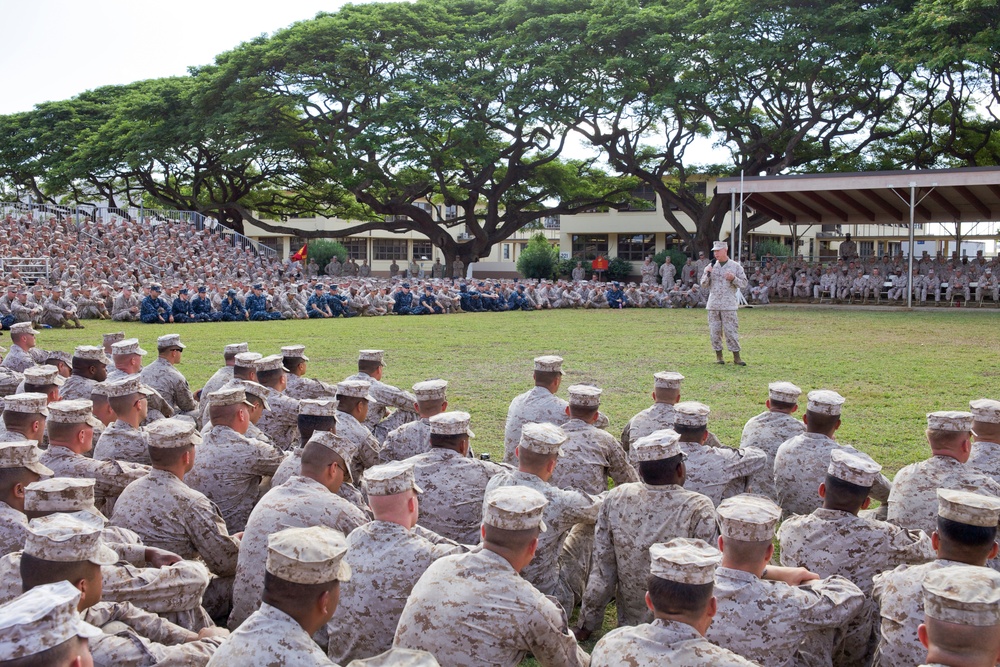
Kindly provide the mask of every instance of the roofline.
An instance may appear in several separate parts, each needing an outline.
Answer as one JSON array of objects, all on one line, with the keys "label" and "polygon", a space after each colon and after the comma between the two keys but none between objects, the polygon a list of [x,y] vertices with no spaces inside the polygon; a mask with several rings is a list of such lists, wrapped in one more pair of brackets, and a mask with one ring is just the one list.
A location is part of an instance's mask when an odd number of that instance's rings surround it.
[{"label": "roofline", "polygon": [[718,178],[716,194],[721,195],[743,182],[744,192],[777,192],[791,190],[808,191],[818,189],[879,189],[909,187],[911,183],[919,187],[959,185],[1000,185],[1000,167],[989,166],[948,169],[879,171],[866,172],[790,174],[786,175]]}]

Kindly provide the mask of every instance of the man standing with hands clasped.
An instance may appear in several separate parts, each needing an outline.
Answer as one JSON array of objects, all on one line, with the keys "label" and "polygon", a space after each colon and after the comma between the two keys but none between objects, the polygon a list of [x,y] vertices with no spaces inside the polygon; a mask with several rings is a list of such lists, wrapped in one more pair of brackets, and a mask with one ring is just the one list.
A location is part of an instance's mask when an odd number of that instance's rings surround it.
[{"label": "man standing with hands clasped", "polygon": [[738,302],[738,292],[747,286],[748,282],[743,266],[728,257],[728,243],[724,241],[715,241],[712,250],[715,261],[706,266],[702,274],[700,282],[701,286],[710,290],[706,307],[708,318],[711,343],[717,357],[717,363],[725,364],[723,357],[722,334],[725,333],[727,347],[734,354],[734,363],[740,366],[747,365],[740,357],[737,314]]}]

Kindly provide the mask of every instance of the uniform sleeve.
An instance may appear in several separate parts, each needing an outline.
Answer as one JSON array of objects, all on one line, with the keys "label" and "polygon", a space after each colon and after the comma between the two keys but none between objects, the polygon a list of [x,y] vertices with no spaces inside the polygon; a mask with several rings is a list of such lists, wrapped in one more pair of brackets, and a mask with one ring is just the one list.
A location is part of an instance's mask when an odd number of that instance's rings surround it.
[{"label": "uniform sleeve", "polygon": [[584,595],[579,616],[582,627],[594,631],[602,626],[605,607],[615,595],[618,581],[617,564],[609,515],[609,506],[606,501],[599,512],[596,524],[593,557],[591,568]]},{"label": "uniform sleeve", "polygon": [[591,657],[578,645],[574,636],[568,629],[563,612],[550,600],[543,598],[530,615],[525,632],[530,651],[542,667],[589,667]]},{"label": "uniform sleeve", "polygon": [[630,431],[632,423],[632,420],[629,420],[623,429],[620,440],[620,441],[625,452],[629,451],[630,439]]},{"label": "uniform sleeve", "polygon": [[194,398],[189,386],[186,380],[178,383],[175,389],[175,395],[176,403],[180,411],[185,412],[196,410],[198,405]]},{"label": "uniform sleeve", "polygon": [[806,629],[842,627],[854,618],[862,609],[865,599],[864,593],[854,584],[838,574],[817,582],[813,582],[793,588],[798,599],[800,612],[799,621]]},{"label": "uniform sleeve", "polygon": [[224,520],[218,508],[205,497],[199,502],[191,504],[186,525],[188,535],[200,555],[214,574],[223,577],[235,575],[239,549],[238,541],[229,534]]},{"label": "uniform sleeve", "polygon": [[703,496],[700,500],[699,506],[691,513],[691,518],[690,533],[694,538],[703,540],[712,545],[717,544],[717,540],[719,536],[718,524],[714,504],[710,498]]},{"label": "uniform sleeve", "polygon": [[272,476],[284,460],[287,455],[287,453],[281,451],[269,444],[258,440],[251,440],[255,444],[256,454],[252,463],[251,470],[255,475],[268,476]]},{"label": "uniform sleeve", "polygon": [[95,463],[92,469],[95,477],[95,495],[102,497],[111,497],[120,495],[126,486],[132,482],[146,475],[150,470],[149,466],[121,461],[101,461]]},{"label": "uniform sleeve", "polygon": [[[614,446],[609,447],[609,474],[616,485],[640,481],[638,475],[635,469],[629,463],[624,449],[615,443]],[[628,430],[628,424],[623,432],[623,442]]]},{"label": "uniform sleeve", "polygon": [[887,504],[892,487],[892,482],[887,479],[884,475],[879,474],[876,478],[871,489],[870,496],[881,503]]},{"label": "uniform sleeve", "polygon": [[435,546],[434,552],[434,557],[437,558],[447,555],[453,555],[468,552],[472,547],[468,545],[463,545],[423,527],[418,524],[411,529],[418,536],[426,540]]},{"label": "uniform sleeve", "polygon": [[917,530],[910,530],[890,524],[886,524],[892,527],[893,531],[888,542],[889,565],[893,567],[903,564],[920,564],[934,560],[937,556],[929,537],[925,532]]},{"label": "uniform sleeve", "polygon": [[88,616],[88,621],[96,625],[103,626],[113,622],[120,622],[132,628],[142,637],[161,644],[176,644],[186,642],[195,637],[195,633],[156,615],[139,608],[128,602],[104,603],[94,606]]}]

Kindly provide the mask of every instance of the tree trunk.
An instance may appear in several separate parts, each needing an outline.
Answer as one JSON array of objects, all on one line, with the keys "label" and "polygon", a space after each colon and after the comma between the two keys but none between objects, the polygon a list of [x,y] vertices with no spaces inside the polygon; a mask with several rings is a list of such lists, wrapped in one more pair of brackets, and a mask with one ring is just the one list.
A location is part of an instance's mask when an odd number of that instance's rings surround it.
[{"label": "tree trunk", "polygon": [[236,208],[225,207],[218,212],[220,219],[220,223],[232,229],[240,234],[245,235],[244,217]]}]

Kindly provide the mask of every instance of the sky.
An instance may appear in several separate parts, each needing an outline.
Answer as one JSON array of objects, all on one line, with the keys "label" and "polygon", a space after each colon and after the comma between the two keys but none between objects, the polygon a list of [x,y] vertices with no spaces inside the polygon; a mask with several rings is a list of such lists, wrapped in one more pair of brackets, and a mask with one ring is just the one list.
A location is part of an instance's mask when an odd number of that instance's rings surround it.
[{"label": "sky", "polygon": [[320,12],[333,12],[349,2],[343,0],[172,0],[165,2],[139,0],[0,0],[0,24],[5,27],[0,58],[0,115],[28,110],[40,102],[64,99],[103,85],[124,84],[139,80],[186,74],[188,66],[210,64],[216,55],[264,33],[272,33],[300,20],[310,19]]}]

